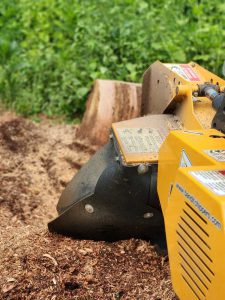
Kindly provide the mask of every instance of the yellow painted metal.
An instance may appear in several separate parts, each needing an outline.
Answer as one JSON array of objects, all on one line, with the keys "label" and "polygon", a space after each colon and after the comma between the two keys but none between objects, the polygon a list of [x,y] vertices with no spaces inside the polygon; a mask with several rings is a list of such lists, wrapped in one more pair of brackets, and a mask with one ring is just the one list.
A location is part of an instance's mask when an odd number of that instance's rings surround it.
[{"label": "yellow painted metal", "polygon": [[[199,300],[205,299],[209,300],[224,299],[225,292],[224,277],[225,255],[225,186],[221,186],[213,171],[222,171],[219,176],[225,176],[225,160],[221,157],[216,159],[209,154],[208,150],[225,150],[225,135],[213,129],[208,130],[188,131],[172,131],[163,144],[159,153],[158,184],[158,192],[164,216],[168,249],[173,286],[176,293],[180,299],[185,300],[195,299]],[[202,181],[194,176],[197,171],[209,171],[207,177]],[[220,195],[210,188],[213,183],[219,189]]]},{"label": "yellow painted metal", "polygon": [[189,62],[189,64],[200,76],[203,82],[209,82],[213,84],[217,84],[218,83],[221,87],[223,90],[225,85],[225,80],[221,78],[213,73],[207,70],[196,63],[194,62]]},{"label": "yellow painted metal", "polygon": [[[178,105],[173,113],[179,117],[184,125],[184,127],[191,130],[192,129],[203,129],[203,127],[199,120],[197,118],[194,112],[194,106],[192,98],[192,90],[190,87],[187,91],[186,95],[182,97],[182,99],[180,103],[180,105]],[[211,104],[209,105],[210,109],[212,109]]]},{"label": "yellow painted metal", "polygon": [[[198,90],[198,85],[207,82],[218,83],[222,88],[225,84],[225,81],[217,76],[201,67],[197,64],[192,62],[188,64],[164,64],[158,61],[151,65],[144,75],[143,90],[143,103],[145,107],[144,112],[150,114],[146,117],[115,123],[112,126],[113,131],[116,138],[124,160],[127,164],[144,163],[156,163],[158,160],[158,150],[162,141],[158,145],[155,151],[137,152],[133,153],[126,151],[120,135],[118,131],[122,128],[152,128],[159,131],[164,140],[166,136],[172,130],[176,130],[181,128],[191,130],[199,130],[211,128],[211,123],[215,113],[211,101],[204,97],[194,97],[193,92]],[[165,113],[170,114],[170,118],[176,117],[179,121],[179,126],[171,126],[171,122],[165,119]]]},{"label": "yellow painted metal", "polygon": [[211,128],[211,124],[216,112],[214,109],[213,109],[211,100],[205,97],[199,97],[197,102],[195,103],[194,104],[194,109],[193,114],[194,112],[195,117],[204,129],[209,129]]},{"label": "yellow painted metal", "polygon": [[[185,127],[189,129],[207,129],[211,127],[211,122],[215,114],[215,112],[212,106],[211,101],[204,97],[193,97],[193,92],[198,90],[198,85],[206,83],[218,84],[223,91],[225,82],[224,80],[200,66],[194,62],[190,62],[190,63],[186,65],[174,64],[163,64],[171,70],[176,70],[172,73],[179,74],[179,66],[190,66],[190,70],[194,71],[192,75],[191,73],[190,79],[184,79],[180,74],[179,77],[183,80],[180,80],[180,84],[176,85],[176,98],[175,96],[167,106],[172,106],[174,101],[182,104],[177,105],[173,113],[178,116],[179,116]],[[169,79],[171,83],[174,74],[170,74]],[[199,78],[199,80],[192,81],[197,78]],[[172,67],[175,66],[175,69]]]},{"label": "yellow painted metal", "polygon": [[168,64],[164,64],[159,61],[155,61],[146,71],[143,77],[142,92],[143,114],[157,114],[164,113],[166,109],[171,106],[174,102],[179,102],[182,100],[181,96],[184,96],[188,93],[184,93],[179,95],[177,93],[177,88],[189,90],[194,91],[198,91],[198,85],[206,82],[216,84],[218,83],[221,87],[223,89],[225,81],[207,70],[201,67],[197,64],[193,62],[186,64],[176,64],[172,63]]}]

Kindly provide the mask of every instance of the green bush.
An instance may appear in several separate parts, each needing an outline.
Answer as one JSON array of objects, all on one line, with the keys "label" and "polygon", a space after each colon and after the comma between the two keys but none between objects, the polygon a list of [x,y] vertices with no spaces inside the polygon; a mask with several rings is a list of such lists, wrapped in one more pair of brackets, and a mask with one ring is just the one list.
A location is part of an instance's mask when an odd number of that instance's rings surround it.
[{"label": "green bush", "polygon": [[204,0],[200,1],[186,0],[98,0],[0,0],[0,87],[1,99],[7,105],[26,115],[35,114],[41,112],[51,115],[55,114],[64,115],[71,118],[75,115],[83,112],[86,98],[92,82],[97,78],[105,78],[132,81],[140,81],[143,71],[153,62],[158,59],[167,62],[186,62],[194,60],[216,73],[220,74],[221,67],[225,56],[224,48],[225,44],[225,5],[223,0]]}]

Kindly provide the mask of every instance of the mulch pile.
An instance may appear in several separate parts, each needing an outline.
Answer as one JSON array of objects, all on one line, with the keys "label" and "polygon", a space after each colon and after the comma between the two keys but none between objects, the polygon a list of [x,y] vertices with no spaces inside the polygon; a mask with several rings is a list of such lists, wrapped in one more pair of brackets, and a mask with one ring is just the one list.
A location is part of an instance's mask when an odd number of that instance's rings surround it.
[{"label": "mulch pile", "polygon": [[0,299],[152,299],[156,300],[163,299],[176,299],[171,284],[168,260],[167,256],[160,256],[149,242],[135,239],[110,243],[79,240],[48,233],[47,222],[57,215],[55,207],[61,192],[72,177],[96,150],[89,145],[75,139],[76,125],[55,124],[45,119],[39,125],[11,113],[3,112],[0,117],[0,251]]}]

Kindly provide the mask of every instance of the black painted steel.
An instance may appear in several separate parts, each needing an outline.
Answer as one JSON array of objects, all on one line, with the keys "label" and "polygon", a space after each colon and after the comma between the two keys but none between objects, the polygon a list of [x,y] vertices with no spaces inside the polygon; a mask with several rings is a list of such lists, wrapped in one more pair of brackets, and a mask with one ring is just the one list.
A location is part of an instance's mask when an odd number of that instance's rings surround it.
[{"label": "black painted steel", "polygon": [[112,241],[131,237],[149,239],[154,243],[160,244],[165,242],[163,216],[160,207],[157,191],[157,164],[150,165],[147,173],[138,175],[137,166],[123,166],[117,158],[118,155],[111,139],[110,142],[97,152],[81,170],[74,177],[61,195],[57,208],[59,215],[55,220],[51,221],[48,225],[50,231],[72,236],[83,239],[103,240]]}]

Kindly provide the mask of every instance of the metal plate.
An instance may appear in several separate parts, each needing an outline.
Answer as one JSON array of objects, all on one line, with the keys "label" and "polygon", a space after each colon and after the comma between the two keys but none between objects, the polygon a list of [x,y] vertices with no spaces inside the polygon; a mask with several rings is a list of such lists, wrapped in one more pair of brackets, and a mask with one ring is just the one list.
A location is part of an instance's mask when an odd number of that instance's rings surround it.
[{"label": "metal plate", "polygon": [[165,138],[165,134],[163,134],[163,132],[153,128],[154,129],[148,128],[119,128],[118,131],[122,144],[124,148],[127,153],[153,153],[157,154],[161,145],[163,142]]},{"label": "metal plate", "polygon": [[158,161],[158,153],[162,144],[171,130],[183,129],[180,120],[176,117],[172,115],[150,115],[148,116],[134,119],[113,124],[112,128],[120,151],[122,155],[122,160],[127,164],[153,163]]}]

